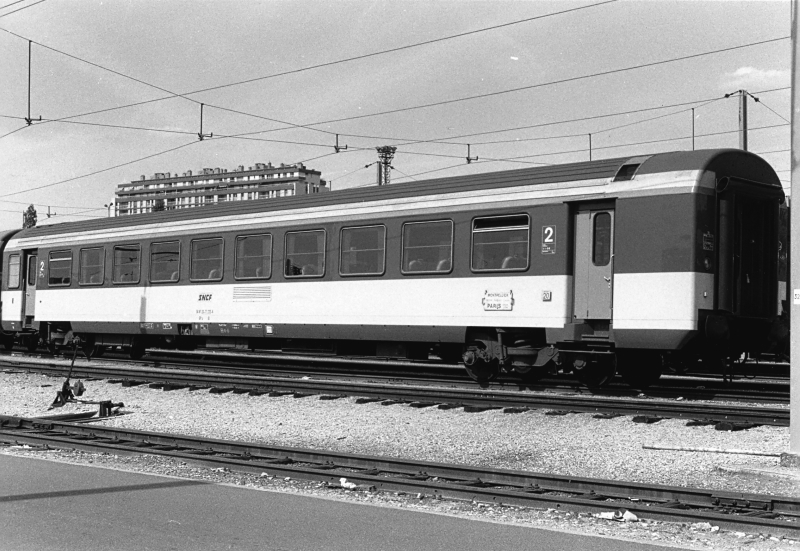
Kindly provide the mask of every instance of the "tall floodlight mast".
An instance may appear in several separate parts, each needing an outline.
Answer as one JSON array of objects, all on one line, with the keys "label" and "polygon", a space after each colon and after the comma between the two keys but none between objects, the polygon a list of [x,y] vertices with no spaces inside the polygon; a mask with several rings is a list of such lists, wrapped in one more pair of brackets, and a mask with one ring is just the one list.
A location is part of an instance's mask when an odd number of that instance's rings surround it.
[{"label": "tall floodlight mast", "polygon": [[377,185],[387,185],[390,183],[391,163],[397,148],[394,146],[382,146],[376,148],[379,158],[377,175],[378,173],[378,178]]}]

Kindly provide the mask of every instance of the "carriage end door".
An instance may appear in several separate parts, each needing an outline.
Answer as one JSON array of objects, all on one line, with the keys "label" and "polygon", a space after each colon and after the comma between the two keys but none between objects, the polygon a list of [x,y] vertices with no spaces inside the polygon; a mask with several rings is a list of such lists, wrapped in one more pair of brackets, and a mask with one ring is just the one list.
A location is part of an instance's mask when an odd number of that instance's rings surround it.
[{"label": "carriage end door", "polygon": [[582,320],[597,319],[612,319],[613,277],[614,237],[614,208],[605,209],[580,210],[576,213],[575,236],[574,318]]},{"label": "carriage end door", "polygon": [[38,269],[37,262],[38,256],[34,253],[28,254],[25,266],[24,279],[24,289],[25,289],[23,310],[24,316],[24,326],[30,326],[35,317],[35,299]]}]

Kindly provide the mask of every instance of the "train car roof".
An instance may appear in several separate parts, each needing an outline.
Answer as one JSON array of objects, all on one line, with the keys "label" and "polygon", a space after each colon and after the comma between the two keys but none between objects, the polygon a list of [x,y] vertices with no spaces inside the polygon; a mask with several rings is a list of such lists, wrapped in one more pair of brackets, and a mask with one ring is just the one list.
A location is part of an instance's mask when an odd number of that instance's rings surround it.
[{"label": "train car roof", "polygon": [[15,237],[25,239],[65,233],[77,233],[107,229],[112,230],[153,224],[293,209],[345,204],[356,204],[429,195],[512,187],[518,185],[550,184],[599,179],[613,179],[624,166],[637,165],[636,175],[683,171],[713,171],[718,177],[733,176],[781,189],[780,181],[771,166],[757,155],[737,149],[718,149],[712,150],[684,151],[608,159],[484,173],[338,191],[309,195],[273,198],[265,200],[234,201],[199,207],[178,209],[160,212],[46,225],[20,231]]}]

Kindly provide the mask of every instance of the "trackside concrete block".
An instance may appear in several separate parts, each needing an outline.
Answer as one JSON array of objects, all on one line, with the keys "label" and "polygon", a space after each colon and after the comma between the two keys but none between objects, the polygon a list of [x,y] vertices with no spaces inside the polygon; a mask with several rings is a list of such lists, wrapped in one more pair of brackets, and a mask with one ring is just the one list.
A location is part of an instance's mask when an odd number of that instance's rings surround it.
[{"label": "trackside concrete block", "polygon": [[800,454],[786,453],[782,453],[780,459],[780,465],[783,467],[795,468],[800,470]]}]

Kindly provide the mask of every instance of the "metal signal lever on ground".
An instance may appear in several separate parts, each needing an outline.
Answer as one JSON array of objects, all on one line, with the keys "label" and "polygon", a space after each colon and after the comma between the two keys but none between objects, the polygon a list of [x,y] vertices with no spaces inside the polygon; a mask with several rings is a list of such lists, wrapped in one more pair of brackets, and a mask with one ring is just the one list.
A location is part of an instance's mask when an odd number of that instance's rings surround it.
[{"label": "metal signal lever on ground", "polygon": [[70,384],[71,376],[77,355],[78,349],[79,339],[75,338],[73,341],[74,350],[69,372],[66,379],[62,385],[61,390],[57,392],[56,398],[49,408],[62,407],[69,401],[75,401],[75,395],[80,396],[84,393],[85,387],[81,381],[78,381],[74,387]]}]

